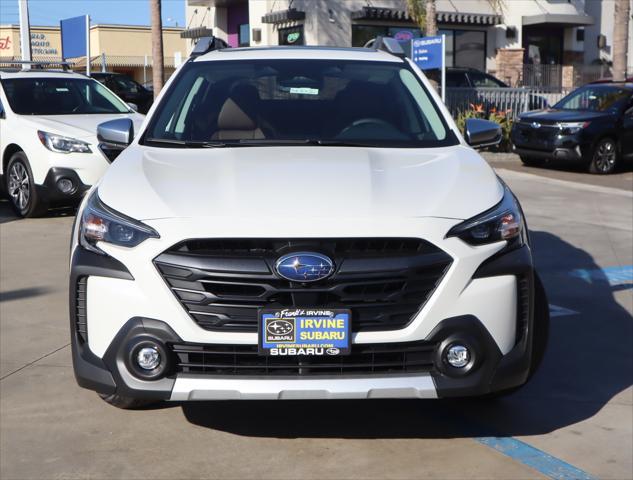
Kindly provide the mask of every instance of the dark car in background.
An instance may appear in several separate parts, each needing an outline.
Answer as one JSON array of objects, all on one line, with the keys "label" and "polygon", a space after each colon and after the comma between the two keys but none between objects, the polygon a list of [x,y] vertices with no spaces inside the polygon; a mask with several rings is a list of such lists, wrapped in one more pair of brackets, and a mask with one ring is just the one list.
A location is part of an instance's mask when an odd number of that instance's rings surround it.
[{"label": "dark car in background", "polygon": [[[446,85],[449,90],[447,91],[449,104],[453,101],[459,103],[463,103],[463,92],[457,94],[455,99],[451,99],[451,89],[486,89],[486,94],[482,91],[480,95],[475,95],[474,98],[469,98],[473,95],[468,94],[468,103],[483,105],[487,112],[493,109],[503,111],[508,109],[508,98],[498,97],[488,89],[509,89],[514,88],[490,74],[484,72],[473,68],[463,67],[448,67],[446,70]],[[533,93],[529,93],[527,109],[532,110],[545,108],[549,105],[547,101],[543,96]],[[439,69],[425,72],[429,78],[441,85],[441,82]]]},{"label": "dark car in background", "polygon": [[127,75],[113,72],[94,72],[90,76],[102,83],[126,102],[135,105],[140,113],[147,113],[153,102],[153,92],[140,84]]},{"label": "dark car in background", "polygon": [[618,83],[610,82],[589,84],[576,90],[562,99],[550,109],[523,113],[513,126],[511,136],[515,152],[519,154],[524,164],[535,165],[554,159],[567,161],[587,167],[591,173],[608,174],[614,172],[622,161],[633,158],[633,83]]}]

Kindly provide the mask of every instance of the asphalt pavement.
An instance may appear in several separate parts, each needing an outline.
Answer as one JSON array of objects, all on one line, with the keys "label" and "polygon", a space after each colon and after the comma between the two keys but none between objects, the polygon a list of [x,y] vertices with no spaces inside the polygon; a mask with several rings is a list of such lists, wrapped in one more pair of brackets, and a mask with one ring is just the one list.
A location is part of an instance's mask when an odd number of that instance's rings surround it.
[{"label": "asphalt pavement", "polygon": [[557,478],[633,479],[633,196],[627,171],[609,179],[560,170],[531,171],[510,160],[493,160],[492,164],[520,198],[529,222],[537,265],[549,296],[552,314],[551,338],[543,365],[527,386],[510,396],[498,401],[470,399],[447,401],[382,400],[362,401],[207,402],[187,404],[164,404],[142,411],[121,411],[104,403],[94,393],[80,388],[74,382],[70,357],[67,288],[69,235],[74,213],[64,209],[42,219],[15,220],[4,201],[0,203],[0,479],[49,478],[429,478],[497,478],[502,479]]}]

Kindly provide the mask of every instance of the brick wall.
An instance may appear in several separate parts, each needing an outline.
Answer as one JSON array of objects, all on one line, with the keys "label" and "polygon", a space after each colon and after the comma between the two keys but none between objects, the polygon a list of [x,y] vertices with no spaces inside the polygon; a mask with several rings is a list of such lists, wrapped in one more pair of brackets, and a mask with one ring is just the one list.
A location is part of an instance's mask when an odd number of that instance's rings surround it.
[{"label": "brick wall", "polygon": [[496,77],[512,86],[518,85],[522,76],[523,68],[524,48],[501,48],[497,50],[496,61],[496,65],[497,67],[495,73]]}]

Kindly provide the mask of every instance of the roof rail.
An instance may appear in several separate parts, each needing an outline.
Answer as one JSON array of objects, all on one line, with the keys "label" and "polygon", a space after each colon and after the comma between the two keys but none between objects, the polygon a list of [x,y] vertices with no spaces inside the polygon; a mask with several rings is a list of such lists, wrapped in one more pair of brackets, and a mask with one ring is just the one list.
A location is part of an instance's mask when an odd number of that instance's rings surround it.
[{"label": "roof rail", "polygon": [[195,46],[189,58],[194,58],[215,50],[229,48],[229,45],[223,40],[214,36],[210,36],[206,37],[202,37],[197,41]]},{"label": "roof rail", "polygon": [[64,71],[69,70],[74,64],[73,62],[59,61],[35,61],[13,60],[5,60],[0,57],[0,65],[24,66],[28,65],[39,69],[43,69],[50,66],[61,66]]},{"label": "roof rail", "polygon": [[366,48],[374,48],[378,50],[384,51],[393,55],[404,59],[406,55],[401,45],[396,39],[391,37],[377,36],[376,38],[368,41],[364,46]]}]

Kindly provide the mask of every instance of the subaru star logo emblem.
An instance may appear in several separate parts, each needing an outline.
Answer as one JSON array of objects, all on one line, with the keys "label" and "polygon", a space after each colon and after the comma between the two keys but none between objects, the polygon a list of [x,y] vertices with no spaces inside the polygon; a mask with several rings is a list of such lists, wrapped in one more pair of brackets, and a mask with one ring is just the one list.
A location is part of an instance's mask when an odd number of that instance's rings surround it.
[{"label": "subaru star logo emblem", "polygon": [[532,122],[531,127],[535,129],[537,129],[541,127],[541,124],[538,122]]},{"label": "subaru star logo emblem", "polygon": [[285,255],[278,259],[275,266],[277,273],[282,277],[288,280],[298,282],[312,282],[324,279],[330,276],[334,271],[334,264],[330,258],[322,254],[310,252],[298,252]]}]

